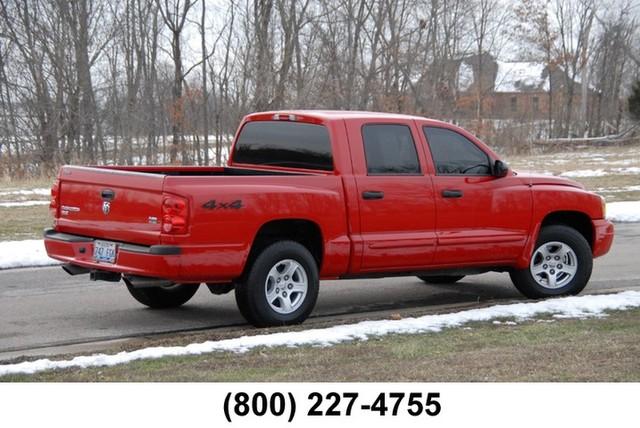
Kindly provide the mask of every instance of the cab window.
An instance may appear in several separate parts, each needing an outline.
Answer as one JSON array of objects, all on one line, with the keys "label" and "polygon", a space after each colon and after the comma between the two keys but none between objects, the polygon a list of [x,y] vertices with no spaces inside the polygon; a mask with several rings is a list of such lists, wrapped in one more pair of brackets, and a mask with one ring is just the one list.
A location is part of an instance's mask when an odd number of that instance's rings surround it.
[{"label": "cab window", "polygon": [[427,140],[429,147],[436,169],[437,175],[490,175],[491,172],[489,156],[475,144],[462,135],[454,131],[448,129],[435,127],[423,127],[423,131]]},{"label": "cab window", "polygon": [[389,124],[372,124],[363,126],[362,130],[362,134],[368,174],[375,175],[383,174],[390,175],[415,175],[421,173],[419,162],[416,149],[412,135],[409,127],[405,125]]},{"label": "cab window", "polygon": [[328,131],[324,126],[320,125],[297,122],[281,121],[254,121],[244,125],[239,135],[235,146],[233,158],[234,162],[240,163],[311,169],[329,171],[333,170],[333,159]]}]

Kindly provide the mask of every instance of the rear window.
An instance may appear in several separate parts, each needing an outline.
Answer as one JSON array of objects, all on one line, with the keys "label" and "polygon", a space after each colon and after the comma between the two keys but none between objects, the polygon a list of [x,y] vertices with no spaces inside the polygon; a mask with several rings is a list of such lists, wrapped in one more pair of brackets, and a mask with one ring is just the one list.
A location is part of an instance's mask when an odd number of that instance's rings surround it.
[{"label": "rear window", "polygon": [[297,122],[275,121],[258,121],[245,123],[236,142],[233,158],[234,162],[241,163],[324,170],[333,170],[333,162],[329,136],[327,130],[324,126]]}]

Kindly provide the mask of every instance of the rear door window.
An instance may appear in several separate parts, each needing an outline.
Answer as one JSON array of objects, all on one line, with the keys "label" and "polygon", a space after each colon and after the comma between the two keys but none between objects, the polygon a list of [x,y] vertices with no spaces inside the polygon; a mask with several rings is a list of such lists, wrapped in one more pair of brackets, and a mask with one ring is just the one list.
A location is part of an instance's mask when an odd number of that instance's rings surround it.
[{"label": "rear door window", "polygon": [[233,162],[240,163],[323,170],[329,171],[333,170],[333,159],[328,131],[324,126],[320,125],[297,122],[279,121],[257,121],[245,123],[235,144]]},{"label": "rear door window", "polygon": [[373,124],[363,126],[362,133],[368,174],[376,175],[378,174],[401,175],[415,175],[421,173],[419,162],[414,141],[409,127],[405,125],[389,124]]},{"label": "rear door window", "polygon": [[448,129],[435,127],[422,127],[425,134],[436,169],[438,175],[489,175],[491,172],[490,164],[488,155],[475,144],[462,135],[454,131]]}]

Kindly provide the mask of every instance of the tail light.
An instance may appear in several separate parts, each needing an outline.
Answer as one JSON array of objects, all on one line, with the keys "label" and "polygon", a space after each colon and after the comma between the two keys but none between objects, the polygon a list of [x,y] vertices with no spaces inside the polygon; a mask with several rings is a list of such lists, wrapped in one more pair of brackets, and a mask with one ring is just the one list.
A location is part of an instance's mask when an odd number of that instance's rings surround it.
[{"label": "tail light", "polygon": [[183,234],[187,232],[188,222],[188,201],[184,198],[176,196],[166,196],[163,198],[162,211],[162,233]]},{"label": "tail light", "polygon": [[53,185],[50,192],[51,194],[49,209],[51,215],[55,220],[58,216],[58,211],[60,195],[59,196],[60,181],[56,180]]}]

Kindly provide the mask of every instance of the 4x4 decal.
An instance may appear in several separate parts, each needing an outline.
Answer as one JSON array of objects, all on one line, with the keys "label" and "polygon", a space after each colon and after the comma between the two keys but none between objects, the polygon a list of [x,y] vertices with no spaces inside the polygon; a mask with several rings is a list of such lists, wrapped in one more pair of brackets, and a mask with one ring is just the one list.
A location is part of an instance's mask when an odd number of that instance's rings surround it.
[{"label": "4x4 decal", "polygon": [[203,208],[212,210],[219,209],[240,209],[243,207],[242,200],[235,200],[231,202],[219,202],[214,199],[209,201],[202,205]]}]

